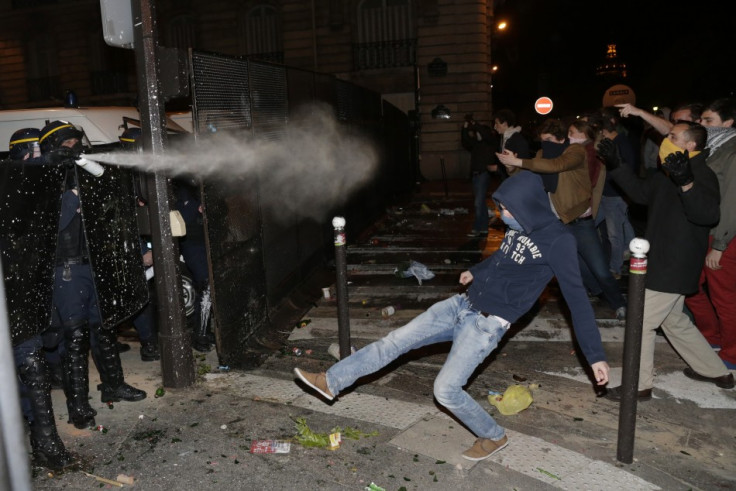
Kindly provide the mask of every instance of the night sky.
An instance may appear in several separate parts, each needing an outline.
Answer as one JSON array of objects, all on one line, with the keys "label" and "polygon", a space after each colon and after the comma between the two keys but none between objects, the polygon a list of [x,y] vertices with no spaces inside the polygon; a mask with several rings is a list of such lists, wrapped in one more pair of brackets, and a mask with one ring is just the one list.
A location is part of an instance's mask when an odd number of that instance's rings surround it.
[{"label": "night sky", "polygon": [[563,118],[600,107],[604,92],[613,83],[595,78],[595,69],[605,58],[607,44],[616,43],[619,57],[627,64],[628,78],[622,82],[634,89],[638,106],[649,109],[652,105],[669,106],[685,101],[707,102],[718,97],[733,96],[736,89],[736,16],[724,9],[732,0],[702,0],[688,4],[678,1],[650,0],[621,0],[613,2],[574,0],[496,0],[496,19],[509,19],[511,28],[495,37],[493,54],[499,70],[494,77],[493,102],[496,109],[507,107],[522,115],[531,112],[534,100],[543,95],[551,97],[555,104],[554,116]]}]

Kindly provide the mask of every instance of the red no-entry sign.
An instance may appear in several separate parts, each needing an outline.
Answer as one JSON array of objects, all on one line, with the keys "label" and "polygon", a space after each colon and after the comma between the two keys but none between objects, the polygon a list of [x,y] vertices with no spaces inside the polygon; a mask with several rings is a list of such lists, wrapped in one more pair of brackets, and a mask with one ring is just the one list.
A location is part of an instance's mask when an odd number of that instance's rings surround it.
[{"label": "red no-entry sign", "polygon": [[553,107],[553,103],[551,99],[547,97],[541,97],[536,100],[534,106],[535,110],[538,114],[545,115],[551,112]]}]

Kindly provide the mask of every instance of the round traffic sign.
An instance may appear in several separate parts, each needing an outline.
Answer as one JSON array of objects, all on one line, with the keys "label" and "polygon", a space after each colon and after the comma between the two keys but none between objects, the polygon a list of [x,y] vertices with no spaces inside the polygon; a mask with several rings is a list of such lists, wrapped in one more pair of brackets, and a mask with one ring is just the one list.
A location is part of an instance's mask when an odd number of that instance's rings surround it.
[{"label": "round traffic sign", "polygon": [[535,111],[539,114],[544,115],[548,114],[552,111],[553,105],[552,100],[548,97],[541,97],[536,100],[534,105]]}]

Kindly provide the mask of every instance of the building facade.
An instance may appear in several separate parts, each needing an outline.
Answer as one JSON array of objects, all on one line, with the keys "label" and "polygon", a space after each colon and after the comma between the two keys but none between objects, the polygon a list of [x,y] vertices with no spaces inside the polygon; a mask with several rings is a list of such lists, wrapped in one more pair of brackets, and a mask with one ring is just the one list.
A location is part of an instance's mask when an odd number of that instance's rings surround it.
[{"label": "building facade", "polygon": [[[237,56],[246,56],[329,74],[380,93],[382,97],[413,117],[419,132],[416,142],[422,175],[429,180],[442,177],[442,162],[447,177],[465,177],[469,171],[468,158],[460,143],[460,130],[465,113],[473,113],[477,120],[489,122],[491,111],[491,31],[493,24],[493,0],[210,0],[204,3],[191,0],[158,0],[156,6],[161,46],[196,49]],[[0,0],[0,109],[62,105],[66,92],[74,91],[81,105],[131,105],[137,97],[134,52],[107,46],[103,40],[99,0]],[[449,119],[431,116],[438,106]]]}]

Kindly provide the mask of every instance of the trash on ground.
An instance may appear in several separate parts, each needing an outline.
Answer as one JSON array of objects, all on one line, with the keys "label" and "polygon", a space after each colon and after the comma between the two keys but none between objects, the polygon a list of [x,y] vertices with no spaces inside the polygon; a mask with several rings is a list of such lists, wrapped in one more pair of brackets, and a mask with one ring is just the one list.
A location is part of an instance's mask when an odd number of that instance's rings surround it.
[{"label": "trash on ground", "polygon": [[[295,438],[297,442],[306,447],[313,447],[326,448],[334,450],[339,447],[343,437],[357,440],[363,437],[378,436],[378,431],[368,433],[349,427],[344,428],[336,427],[331,430],[330,433],[319,433],[312,430],[308,425],[305,418],[301,417],[294,420],[297,430]],[[340,442],[335,446],[337,439]]]},{"label": "trash on ground", "polygon": [[341,433],[339,432],[334,432],[329,435],[329,449],[332,450],[338,450],[342,442]]},{"label": "trash on ground", "polygon": [[165,393],[165,389],[163,387],[159,387],[155,392],[155,398],[159,398],[164,396]]},{"label": "trash on ground", "polygon": [[326,288],[322,288],[323,293],[323,297],[326,299],[331,299],[331,292],[329,287],[324,287]]},{"label": "trash on ground", "polygon": [[386,491],[385,488],[381,487],[377,485],[373,482],[371,482],[370,485],[369,485],[364,488],[365,490],[366,491]]},{"label": "trash on ground", "polygon": [[537,467],[537,470],[541,473],[545,475],[553,478],[558,480],[562,480],[561,479],[560,477],[545,470],[541,468]]},{"label": "trash on ground", "polygon": [[494,406],[504,415],[511,415],[516,414],[529,407],[533,400],[531,392],[529,388],[521,385],[510,385],[503,394],[489,391],[488,399],[490,404]]},{"label": "trash on ground", "polygon": [[291,351],[294,356],[301,356],[303,352],[300,348],[296,347],[293,347]]},{"label": "trash on ground", "polygon": [[286,454],[290,452],[290,442],[278,440],[256,440],[251,443],[250,453],[255,454]]},{"label": "trash on ground", "polygon": [[134,477],[123,474],[119,474],[116,478],[116,481],[123,484],[134,485],[135,481]]},{"label": "trash on ground", "polygon": [[407,278],[413,276],[417,278],[419,285],[422,285],[422,281],[431,279],[435,277],[435,274],[424,265],[411,259],[409,262],[402,262],[394,271],[395,275],[402,278]]},{"label": "trash on ground", "polygon": [[298,323],[296,327],[299,328],[301,328],[305,327],[311,323],[311,319],[310,319],[306,318],[308,319],[303,319]]},{"label": "trash on ground", "polygon": [[87,476],[87,477],[91,477],[102,483],[107,484],[118,487],[123,487],[124,485],[123,483],[108,479],[83,471],[81,472]]},{"label": "trash on ground", "polygon": [[518,382],[524,382],[528,379],[526,377],[515,374],[512,375],[513,380],[517,381]]},{"label": "trash on ground", "polygon": [[382,317],[387,318],[391,316],[396,312],[396,308],[393,306],[388,306],[383,308],[381,312],[382,316]]},{"label": "trash on ground", "polygon": [[[332,343],[328,348],[327,352],[336,359],[339,360],[341,359],[340,352],[339,344],[337,343]],[[355,346],[351,346],[351,354],[354,354],[357,350]]]}]

